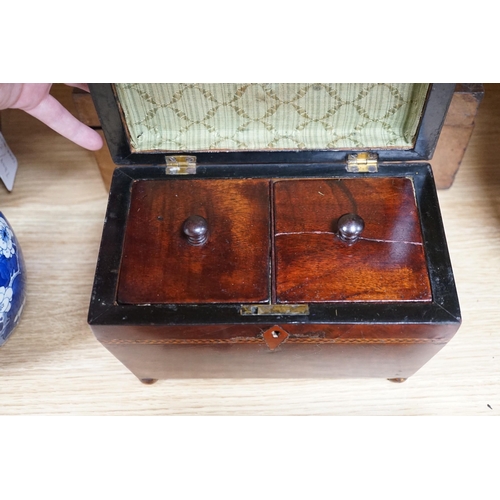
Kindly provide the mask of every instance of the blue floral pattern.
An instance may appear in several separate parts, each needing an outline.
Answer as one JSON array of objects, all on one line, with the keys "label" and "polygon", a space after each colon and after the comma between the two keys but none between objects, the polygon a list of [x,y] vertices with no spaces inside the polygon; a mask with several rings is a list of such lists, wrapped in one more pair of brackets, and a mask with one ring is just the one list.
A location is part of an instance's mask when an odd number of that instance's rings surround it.
[{"label": "blue floral pattern", "polygon": [[5,342],[12,332],[19,320],[25,301],[25,271],[23,258],[19,245],[11,228],[0,211],[0,346]]}]

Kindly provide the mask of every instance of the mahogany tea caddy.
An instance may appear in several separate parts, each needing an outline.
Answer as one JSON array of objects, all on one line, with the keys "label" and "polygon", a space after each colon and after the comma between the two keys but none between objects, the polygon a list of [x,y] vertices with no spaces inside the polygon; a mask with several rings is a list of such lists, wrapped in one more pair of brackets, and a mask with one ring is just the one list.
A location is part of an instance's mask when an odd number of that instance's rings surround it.
[{"label": "mahogany tea caddy", "polygon": [[[224,149],[204,150],[137,150],[130,111],[121,103],[119,88],[109,83],[89,86],[112,155],[118,166],[113,175],[89,312],[89,323],[97,339],[144,383],[167,378],[344,377],[381,377],[400,382],[415,373],[453,337],[462,320],[431,167],[418,161],[431,158],[453,93],[454,84],[428,85],[411,147],[335,148],[318,150],[271,148],[267,150]],[[206,127],[210,133],[216,111],[209,113],[219,90],[199,86],[211,103],[207,112],[184,128]],[[177,89],[169,105],[181,120],[190,107],[181,108],[183,94]],[[186,84],[184,92],[195,91]]]}]

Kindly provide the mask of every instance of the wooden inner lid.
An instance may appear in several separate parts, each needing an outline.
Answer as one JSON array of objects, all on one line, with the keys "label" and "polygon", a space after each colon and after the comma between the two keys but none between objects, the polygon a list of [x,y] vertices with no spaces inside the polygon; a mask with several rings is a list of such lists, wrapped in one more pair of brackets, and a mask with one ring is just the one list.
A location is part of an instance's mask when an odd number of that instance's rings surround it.
[{"label": "wooden inner lid", "polygon": [[[133,184],[130,209],[126,230],[117,296],[119,302],[132,304],[187,303],[260,302],[269,301],[270,291],[270,227],[269,180],[216,180],[168,179],[170,180],[137,181]],[[206,243],[198,246],[189,243],[189,238],[183,231],[184,222],[192,216],[201,216],[208,222],[208,237]]]},{"label": "wooden inner lid", "polygon": [[[361,177],[356,179],[348,178],[274,180],[270,179],[177,179],[136,181],[132,188],[130,209],[126,229],[117,298],[118,302],[130,304],[251,303],[375,302],[431,301],[432,296],[412,179],[406,178]],[[338,235],[338,219],[345,214],[356,214],[364,222],[364,228],[355,242],[345,241]]]},{"label": "wooden inner lid", "polygon": [[[274,183],[276,279],[276,299],[278,303],[341,301],[430,301],[432,297],[421,232],[412,181],[406,178],[362,178],[358,179],[285,180]],[[349,245],[336,236],[338,219],[347,212],[359,215],[364,220],[364,229],[356,242]]]}]

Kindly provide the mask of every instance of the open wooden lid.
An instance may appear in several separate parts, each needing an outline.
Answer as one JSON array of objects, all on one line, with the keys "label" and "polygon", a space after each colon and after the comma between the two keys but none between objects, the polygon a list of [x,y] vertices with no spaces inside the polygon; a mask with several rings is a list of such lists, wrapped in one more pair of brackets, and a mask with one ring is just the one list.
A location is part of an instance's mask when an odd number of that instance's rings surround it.
[{"label": "open wooden lid", "polygon": [[348,153],[364,151],[377,152],[380,161],[426,160],[431,158],[454,90],[454,84],[148,84],[90,84],[90,90],[113,158],[116,164],[164,164],[168,155],[194,155],[198,164],[222,164],[311,163],[344,162]]}]

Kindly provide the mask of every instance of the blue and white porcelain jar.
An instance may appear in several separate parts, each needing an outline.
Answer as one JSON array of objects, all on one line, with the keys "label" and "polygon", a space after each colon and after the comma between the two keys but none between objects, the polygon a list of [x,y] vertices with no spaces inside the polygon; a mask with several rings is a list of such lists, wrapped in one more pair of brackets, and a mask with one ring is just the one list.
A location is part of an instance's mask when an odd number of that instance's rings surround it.
[{"label": "blue and white porcelain jar", "polygon": [[13,231],[11,227],[0,211],[0,347],[6,341],[19,321],[25,302],[26,297],[25,286],[25,266],[21,250]]}]

